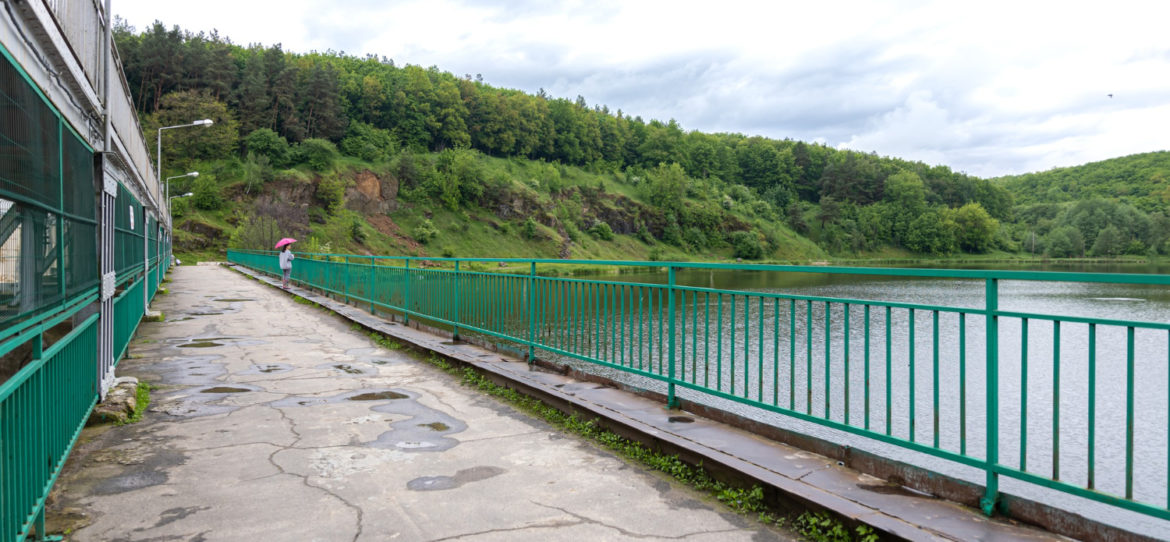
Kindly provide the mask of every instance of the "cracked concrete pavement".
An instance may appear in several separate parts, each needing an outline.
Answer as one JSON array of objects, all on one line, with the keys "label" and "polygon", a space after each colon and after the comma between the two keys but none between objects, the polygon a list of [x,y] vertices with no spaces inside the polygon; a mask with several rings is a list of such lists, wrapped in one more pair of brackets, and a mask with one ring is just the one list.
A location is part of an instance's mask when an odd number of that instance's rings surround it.
[{"label": "cracked concrete pavement", "polygon": [[291,298],[221,267],[198,266],[175,268],[169,294],[157,297],[152,307],[167,314],[165,323],[143,323],[117,374],[136,376],[157,387],[146,418],[136,425],[88,430],[58,483],[49,512],[50,530],[69,531],[69,540],[437,540],[781,540],[793,537],[732,513],[717,502],[460,385],[456,379],[400,352],[381,348],[331,314],[295,303]]}]

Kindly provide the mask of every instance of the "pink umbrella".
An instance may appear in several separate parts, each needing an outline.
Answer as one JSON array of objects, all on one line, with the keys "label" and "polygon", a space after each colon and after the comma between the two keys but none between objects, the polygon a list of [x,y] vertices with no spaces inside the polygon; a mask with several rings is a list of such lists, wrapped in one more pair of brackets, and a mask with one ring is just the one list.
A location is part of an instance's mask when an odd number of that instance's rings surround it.
[{"label": "pink umbrella", "polygon": [[291,244],[297,242],[297,240],[292,238],[283,238],[275,244],[275,248],[278,250],[286,245]]}]

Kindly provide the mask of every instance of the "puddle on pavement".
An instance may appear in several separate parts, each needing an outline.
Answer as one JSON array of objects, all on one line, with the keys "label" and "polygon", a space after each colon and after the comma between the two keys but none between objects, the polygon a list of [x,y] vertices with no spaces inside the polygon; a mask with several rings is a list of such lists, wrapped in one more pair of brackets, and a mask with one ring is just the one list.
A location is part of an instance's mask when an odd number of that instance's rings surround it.
[{"label": "puddle on pavement", "polygon": [[357,395],[348,398],[349,401],[368,401],[405,399],[409,397],[408,395],[402,393],[391,391],[383,391],[381,392],[370,392]]},{"label": "puddle on pavement", "polygon": [[430,476],[417,478],[407,483],[407,489],[415,491],[432,491],[454,489],[469,483],[485,480],[507,472],[502,468],[491,466],[478,466],[458,471],[454,476]]},{"label": "puddle on pavement", "polygon": [[203,389],[200,393],[211,394],[221,394],[240,393],[251,392],[252,390],[244,388],[221,386]]},{"label": "puddle on pavement", "polygon": [[361,369],[355,368],[350,365],[346,364],[337,364],[332,366],[332,367],[348,374],[363,374],[363,371]]},{"label": "puddle on pavement", "polygon": [[668,422],[673,423],[693,423],[694,419],[690,417],[684,416],[672,416],[668,418]]},{"label": "puddle on pavement", "polygon": [[222,298],[218,299],[214,299],[214,301],[219,302],[242,302],[253,301],[253,299],[239,298]]},{"label": "puddle on pavement", "polygon": [[197,341],[178,345],[179,348],[206,348],[223,346],[223,344],[218,342],[210,341]]},{"label": "puddle on pavement", "polygon": [[271,373],[283,370],[286,370],[280,366],[276,365],[267,365],[262,368],[258,369],[260,373]]},{"label": "puddle on pavement", "polygon": [[396,420],[390,423],[390,429],[381,433],[375,440],[361,443],[367,446],[383,449],[394,449],[405,452],[441,452],[458,445],[459,441],[449,436],[467,430],[466,423],[448,414],[420,403],[418,395],[401,390],[369,390],[361,393],[347,392],[327,398],[315,397],[290,397],[269,403],[273,408],[281,408],[336,403],[344,401],[377,401],[369,409],[375,412],[395,415]]}]

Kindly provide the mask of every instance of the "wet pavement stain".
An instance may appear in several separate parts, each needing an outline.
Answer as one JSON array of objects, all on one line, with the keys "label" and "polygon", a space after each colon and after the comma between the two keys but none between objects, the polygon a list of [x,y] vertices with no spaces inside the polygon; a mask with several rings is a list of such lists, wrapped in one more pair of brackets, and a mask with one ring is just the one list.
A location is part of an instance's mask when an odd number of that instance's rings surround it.
[{"label": "wet pavement stain", "polygon": [[293,368],[290,364],[276,363],[268,364],[253,365],[247,369],[236,374],[245,375],[268,374],[286,372],[291,371]]},{"label": "wet pavement stain", "polygon": [[361,364],[356,362],[352,363],[341,363],[333,362],[314,366],[313,369],[339,372],[346,375],[361,376],[376,374],[377,370],[372,367],[364,368]]},{"label": "wet pavement stain", "polygon": [[199,341],[183,344],[178,345],[179,348],[205,348],[218,347],[223,346],[223,343],[216,342],[212,341]]},{"label": "wet pavement stain", "polygon": [[405,399],[409,397],[408,395],[392,391],[384,391],[380,392],[372,392],[360,394],[347,399],[351,401],[368,401]]},{"label": "wet pavement stain", "polygon": [[213,301],[220,302],[241,302],[254,301],[253,299],[241,298],[222,298],[218,299],[214,299]]},{"label": "wet pavement stain", "polygon": [[454,489],[469,483],[485,480],[507,472],[502,468],[490,466],[479,466],[460,470],[453,476],[430,476],[413,479],[407,483],[407,489],[415,491],[433,491]]},{"label": "wet pavement stain", "polygon": [[419,427],[426,427],[438,432],[446,431],[450,429],[447,425],[440,422],[434,422],[427,424],[419,424]]},{"label": "wet pavement stain", "polygon": [[103,480],[94,487],[93,493],[97,495],[112,495],[136,490],[166,483],[168,479],[165,469],[185,464],[186,456],[181,453],[170,451],[161,451],[156,453],[145,456],[142,462],[132,465],[117,475]]},{"label": "wet pavement stain", "polygon": [[252,389],[224,386],[219,386],[202,390],[200,393],[211,394],[220,394],[243,393],[254,391]]},{"label": "wet pavement stain", "polygon": [[668,422],[673,423],[693,423],[694,419],[690,417],[684,416],[672,416],[668,418]]},{"label": "wet pavement stain", "polygon": [[[203,511],[210,510],[211,507],[201,506],[199,507],[191,507],[173,508],[163,511],[159,517],[159,521],[151,528],[156,528],[185,518],[198,512]],[[143,529],[136,529],[137,532]]]}]

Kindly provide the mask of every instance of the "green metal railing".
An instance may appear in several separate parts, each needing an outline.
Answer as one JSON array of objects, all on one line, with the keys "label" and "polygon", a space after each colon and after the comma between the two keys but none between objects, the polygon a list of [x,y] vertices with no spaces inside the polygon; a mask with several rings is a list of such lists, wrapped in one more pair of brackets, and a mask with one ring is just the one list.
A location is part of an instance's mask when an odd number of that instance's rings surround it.
[{"label": "green metal railing", "polygon": [[[0,124],[0,281],[0,439],[0,541],[24,541],[35,528],[39,539],[48,539],[44,529],[44,504],[71,448],[100,395],[99,372],[109,367],[98,351],[109,346],[110,333],[116,334],[115,361],[122,356],[144,311],[144,287],[152,298],[166,266],[160,268],[161,255],[170,253],[169,239],[158,235],[158,223],[130,191],[119,182],[116,197],[104,196],[93,149],[13,58],[4,45],[0,43],[0,101],[3,105],[3,120]],[[105,257],[116,274],[115,285],[122,289],[115,301],[112,322],[100,320],[109,307],[99,294],[102,275],[99,264]],[[152,259],[150,272],[143,273],[144,258]],[[112,218],[108,231],[98,216]]]},{"label": "green metal railing", "polygon": [[65,336],[47,348],[44,347],[44,332],[76,314],[98,298],[93,290],[66,309],[7,338],[0,346],[0,350],[9,351],[13,345],[32,343],[32,361],[0,385],[0,493],[0,531],[6,539],[23,539],[34,524],[43,528],[44,502],[90,412],[98,399],[94,353],[97,348],[97,314],[91,315]]},{"label": "green metal railing", "polygon": [[[1003,311],[999,305],[1000,281],[1045,281],[1170,286],[1170,275],[1152,275],[674,263],[650,262],[416,258],[300,254],[293,265],[292,280],[364,307],[450,327],[454,334],[476,334],[538,355],[572,359],[662,384],[672,407],[680,392],[761,409],[983,471],[983,510],[990,515],[999,507],[1000,476],[1166,520],[1170,518],[1170,406],[1167,399],[1135,409],[1137,372],[1160,378],[1154,389],[1170,389],[1170,322],[1132,321]],[[719,289],[676,284],[677,272],[696,269],[760,271],[944,279],[983,283],[981,308]],[[540,276],[536,266],[569,263],[602,267],[629,266],[667,269],[666,284]],[[1074,375],[1087,392],[1087,435],[1060,429],[1070,422]],[[228,251],[228,261],[278,276],[276,252]],[[527,268],[527,272],[487,272],[482,262],[502,262]],[[1162,490],[1135,492],[1135,477],[1161,480]],[[1097,434],[1124,423],[1124,444]],[[1107,328],[1110,336],[1125,335],[1124,343],[1099,344]],[[1028,350],[1048,330],[1044,355]],[[1043,415],[1051,425],[1041,429],[1029,416]],[[1038,357],[1052,366],[1027,373]],[[1104,368],[1097,360],[1106,354],[1119,362]],[[1062,466],[1061,458],[1077,463],[1079,473]],[[1113,385],[1125,393],[1098,393]],[[1003,455],[1006,450],[1018,451],[1018,461]],[[1139,420],[1146,432],[1134,437]]]}]

